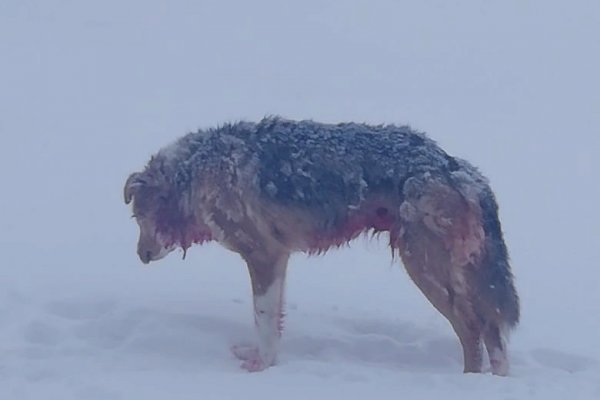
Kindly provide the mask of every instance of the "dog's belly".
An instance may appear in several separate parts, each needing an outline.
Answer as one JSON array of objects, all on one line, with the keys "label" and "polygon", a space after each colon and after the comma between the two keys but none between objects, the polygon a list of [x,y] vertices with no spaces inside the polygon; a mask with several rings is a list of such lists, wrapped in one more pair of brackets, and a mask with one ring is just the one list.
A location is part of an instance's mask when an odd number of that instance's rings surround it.
[{"label": "dog's belly", "polygon": [[327,226],[317,226],[310,234],[308,241],[308,252],[315,253],[323,252],[332,247],[338,247],[354,239],[363,233],[370,232],[376,233],[385,232],[391,232],[399,230],[399,214],[398,216],[399,205],[394,204],[391,200],[383,198],[375,198],[364,201],[359,208],[349,208],[346,213],[338,220]]}]

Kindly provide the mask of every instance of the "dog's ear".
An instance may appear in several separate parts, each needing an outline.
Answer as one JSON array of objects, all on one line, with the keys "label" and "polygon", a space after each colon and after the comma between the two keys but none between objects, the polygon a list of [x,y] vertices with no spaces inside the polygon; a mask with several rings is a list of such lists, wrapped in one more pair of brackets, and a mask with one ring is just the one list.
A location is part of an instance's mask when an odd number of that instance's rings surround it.
[{"label": "dog's ear", "polygon": [[124,189],[124,198],[125,204],[129,204],[138,188],[146,184],[146,183],[141,177],[142,173],[132,173],[128,178],[125,184]]}]

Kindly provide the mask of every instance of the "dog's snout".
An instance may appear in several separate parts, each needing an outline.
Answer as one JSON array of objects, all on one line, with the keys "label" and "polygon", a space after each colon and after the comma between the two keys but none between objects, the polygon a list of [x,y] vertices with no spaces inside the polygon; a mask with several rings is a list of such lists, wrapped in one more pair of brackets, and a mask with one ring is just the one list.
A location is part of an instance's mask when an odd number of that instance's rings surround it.
[{"label": "dog's snout", "polygon": [[147,264],[153,259],[153,254],[151,250],[143,250],[139,252],[139,257],[142,262],[142,263]]},{"label": "dog's snout", "polygon": [[166,246],[159,241],[155,240],[147,240],[143,237],[138,243],[137,252],[138,256],[142,263],[147,264],[151,262],[156,261],[161,259],[171,252],[176,247],[172,246]]}]

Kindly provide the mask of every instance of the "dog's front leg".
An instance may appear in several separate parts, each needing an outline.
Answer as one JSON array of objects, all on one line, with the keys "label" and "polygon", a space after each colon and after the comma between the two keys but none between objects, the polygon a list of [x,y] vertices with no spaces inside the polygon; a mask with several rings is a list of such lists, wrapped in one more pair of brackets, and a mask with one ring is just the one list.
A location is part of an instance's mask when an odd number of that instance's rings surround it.
[{"label": "dog's front leg", "polygon": [[284,287],[286,270],[289,254],[279,254],[273,257],[250,257],[246,258],[252,283],[254,305],[255,321],[258,337],[258,348],[251,348],[233,347],[234,355],[243,360],[242,368],[252,372],[260,371],[274,364],[276,360],[282,329]]}]

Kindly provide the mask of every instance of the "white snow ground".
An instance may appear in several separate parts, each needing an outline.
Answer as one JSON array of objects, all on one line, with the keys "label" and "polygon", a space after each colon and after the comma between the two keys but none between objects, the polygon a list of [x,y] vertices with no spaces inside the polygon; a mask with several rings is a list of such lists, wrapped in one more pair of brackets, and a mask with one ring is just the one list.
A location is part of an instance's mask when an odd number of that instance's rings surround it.
[{"label": "white snow ground", "polygon": [[[0,400],[42,399],[387,399],[600,399],[600,311],[598,154],[600,150],[600,3],[596,1],[412,2],[351,0],[346,2],[212,1],[66,1],[4,0],[0,3],[0,270]],[[241,261],[213,244],[191,250],[185,262],[175,255],[144,268],[135,256],[136,228],[120,195],[127,174],[141,168],[151,153],[189,130],[235,119],[257,119],[268,113],[333,122],[345,120],[406,123],[426,131],[451,153],[469,159],[489,176],[496,191],[523,306],[522,323],[511,340],[512,376],[462,375],[459,347],[448,325],[424,299],[381,244],[360,239],[347,249],[316,258],[295,257],[290,265],[287,320],[280,365],[255,375],[241,371],[227,346],[253,338],[249,282]]]}]

